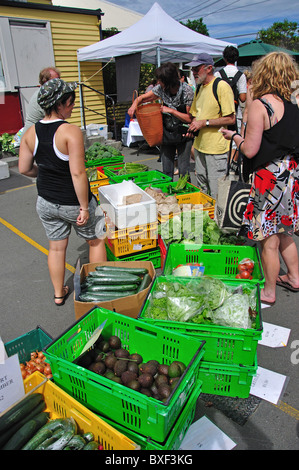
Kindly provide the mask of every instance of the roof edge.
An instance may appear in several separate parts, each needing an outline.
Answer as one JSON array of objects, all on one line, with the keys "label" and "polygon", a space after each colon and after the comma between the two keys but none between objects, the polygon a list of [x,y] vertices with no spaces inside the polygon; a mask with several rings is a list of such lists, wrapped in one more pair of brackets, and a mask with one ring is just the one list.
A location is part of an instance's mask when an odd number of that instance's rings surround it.
[{"label": "roof edge", "polygon": [[54,11],[68,13],[80,14],[87,15],[91,15],[100,17],[104,15],[101,9],[93,10],[79,8],[71,7],[67,7],[52,5],[34,3],[30,2],[26,2],[10,1],[5,0],[1,2],[1,6],[9,7],[14,8],[26,8],[35,10]]}]

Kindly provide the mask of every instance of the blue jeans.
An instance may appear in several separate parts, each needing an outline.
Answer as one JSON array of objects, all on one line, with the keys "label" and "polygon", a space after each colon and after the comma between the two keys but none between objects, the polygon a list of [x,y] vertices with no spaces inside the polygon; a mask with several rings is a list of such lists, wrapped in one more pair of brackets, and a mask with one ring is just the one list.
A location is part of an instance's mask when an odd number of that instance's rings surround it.
[{"label": "blue jeans", "polygon": [[173,178],[174,168],[174,163],[176,152],[177,150],[178,160],[178,165],[179,175],[183,177],[186,173],[190,173],[190,160],[191,150],[193,142],[191,139],[187,141],[182,143],[176,144],[162,144],[160,152],[161,154],[162,165],[162,169],[163,173]]}]

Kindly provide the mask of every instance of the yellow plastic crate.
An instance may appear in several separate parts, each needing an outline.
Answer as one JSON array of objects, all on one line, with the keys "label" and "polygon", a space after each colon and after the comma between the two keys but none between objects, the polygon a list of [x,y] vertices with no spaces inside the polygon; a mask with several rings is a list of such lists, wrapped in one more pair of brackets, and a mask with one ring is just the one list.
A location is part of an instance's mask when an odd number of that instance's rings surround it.
[{"label": "yellow plastic crate", "polygon": [[[208,211],[209,216],[212,220],[214,218],[215,202],[217,201],[210,196],[204,193],[200,192],[195,192],[193,193],[188,193],[179,195],[175,195],[178,201],[178,204],[202,204],[203,206],[202,211]],[[163,215],[158,213],[158,219],[160,223],[167,221],[169,218],[173,218],[174,215],[179,215],[181,212],[175,213],[171,213],[168,215]],[[205,204],[210,204],[212,206],[204,207]]]},{"label": "yellow plastic crate", "polygon": [[35,372],[24,380],[25,393],[28,393],[36,387],[38,387],[36,391],[43,394],[44,400],[46,404],[46,411],[50,413],[50,418],[53,419],[69,417],[73,417],[77,425],[79,433],[93,432],[95,441],[103,446],[104,450],[140,450],[140,446],[104,421],[94,413],[89,410],[55,384],[48,379],[44,384],[45,378],[40,372]]},{"label": "yellow plastic crate", "polygon": [[113,255],[117,257],[139,252],[157,247],[158,229],[158,222],[151,223],[123,229],[116,230],[114,226],[107,219],[106,222],[106,243]]},{"label": "yellow plastic crate", "polygon": [[98,170],[97,171],[97,180],[89,182],[91,191],[96,197],[98,201],[99,199],[98,188],[101,186],[109,185],[110,184],[109,179],[104,173]]}]

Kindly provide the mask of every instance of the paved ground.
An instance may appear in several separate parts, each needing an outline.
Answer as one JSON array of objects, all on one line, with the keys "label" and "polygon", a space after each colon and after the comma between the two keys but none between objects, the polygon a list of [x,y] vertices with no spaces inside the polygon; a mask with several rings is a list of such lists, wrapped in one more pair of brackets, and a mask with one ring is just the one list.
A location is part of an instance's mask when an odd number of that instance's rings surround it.
[{"label": "paved ground", "polygon": [[[0,233],[2,262],[0,267],[1,283],[1,316],[0,335],[5,343],[14,339],[39,325],[54,337],[59,335],[75,321],[73,300],[70,296],[65,305],[59,308],[54,305],[52,288],[50,283],[47,265],[47,252],[48,244],[42,227],[35,211],[36,191],[35,183],[29,178],[19,175],[17,167],[10,167],[11,177],[0,181]],[[299,348],[298,294],[279,288],[277,295],[277,301],[274,307],[262,309],[263,321],[292,329],[287,347],[274,349],[258,345],[258,364],[262,367],[289,377],[287,386],[277,406],[264,400],[260,401],[251,397],[247,402],[213,398],[209,400],[201,398],[197,402],[196,418],[206,415],[210,419],[236,443],[236,450],[299,450],[299,398],[298,394]],[[74,268],[79,257],[82,264],[87,262],[87,247],[73,234],[70,239],[67,255],[66,276],[67,283],[72,289]],[[157,162],[158,155],[151,150],[142,149],[138,156],[136,148],[124,148],[125,161],[142,161],[152,169],[161,169],[161,163]],[[239,417],[244,417],[245,412],[245,424],[240,424]],[[192,165],[191,179],[194,183],[194,169]]]}]

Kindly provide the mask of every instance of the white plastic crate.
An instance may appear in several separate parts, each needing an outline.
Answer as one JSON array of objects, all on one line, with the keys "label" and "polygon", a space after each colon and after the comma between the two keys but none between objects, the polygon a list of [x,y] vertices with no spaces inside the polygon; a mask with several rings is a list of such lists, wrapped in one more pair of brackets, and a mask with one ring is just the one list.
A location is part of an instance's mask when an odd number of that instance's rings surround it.
[{"label": "white plastic crate", "polygon": [[[99,187],[99,200],[101,207],[115,226],[119,229],[123,229],[140,225],[149,224],[157,221],[157,208],[156,201],[143,190],[137,186],[133,181],[124,181],[123,182],[107,186]],[[124,204],[124,197],[135,194],[141,194],[141,202],[125,205]]]}]

